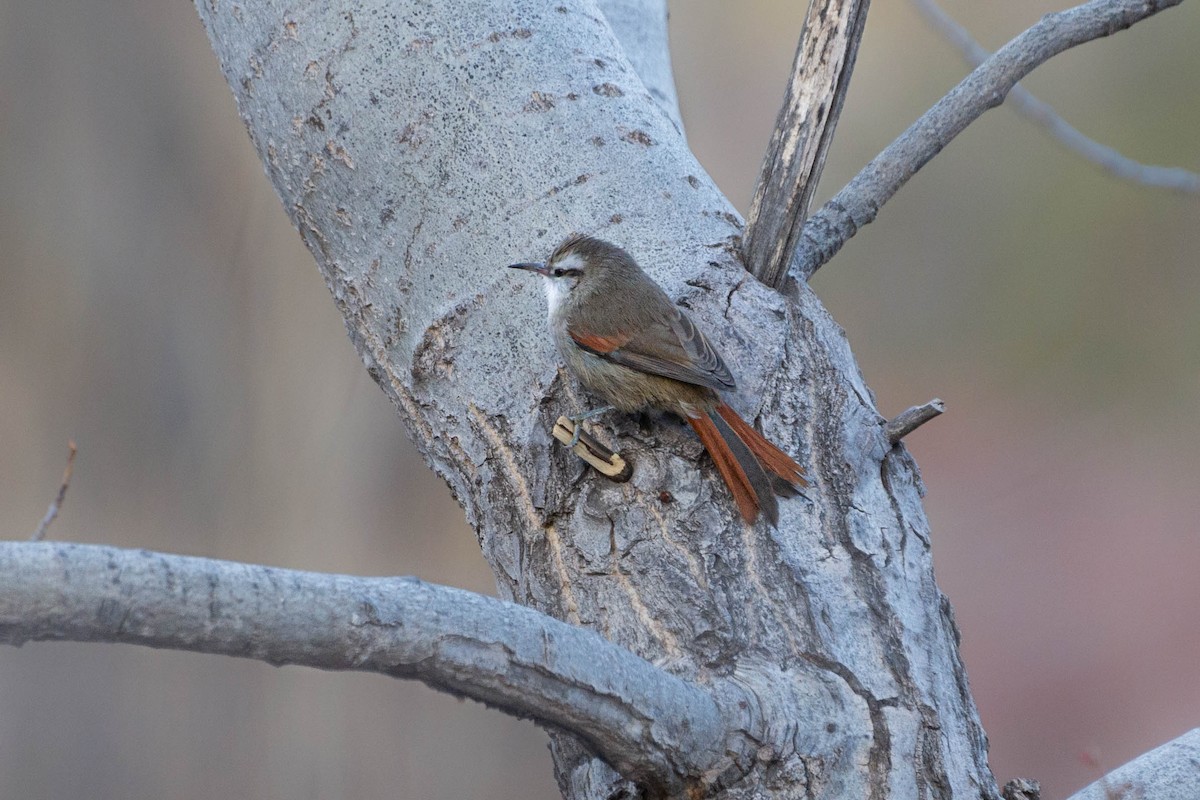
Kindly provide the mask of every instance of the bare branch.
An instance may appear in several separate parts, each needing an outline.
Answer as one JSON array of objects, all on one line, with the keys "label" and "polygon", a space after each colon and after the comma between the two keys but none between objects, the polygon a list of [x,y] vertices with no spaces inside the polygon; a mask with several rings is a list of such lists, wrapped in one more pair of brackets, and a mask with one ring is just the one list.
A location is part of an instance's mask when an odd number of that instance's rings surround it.
[{"label": "bare branch", "polygon": [[413,578],[365,578],[305,572],[169,554],[79,544],[4,542],[0,548],[0,641],[15,646],[31,640],[105,641],[252,658],[276,665],[293,664],[332,670],[360,670],[419,680],[434,688],[481,701],[510,713],[574,732],[622,774],[655,786],[678,787],[678,775],[697,775],[724,759],[723,726],[715,701],[702,689],[672,676],[591,631],[565,624],[531,609],[459,589],[428,584]]},{"label": "bare branch", "polygon": [[885,432],[889,441],[893,446],[897,444],[907,435],[925,423],[945,412],[945,404],[941,399],[935,398],[924,404],[907,409],[888,422],[885,427]]},{"label": "bare branch", "polygon": [[[1143,164],[1122,154],[1115,149],[1091,139],[1065,121],[1051,105],[1040,100],[1022,86],[1017,84],[1010,92],[1009,97],[1017,111],[1040,125],[1062,144],[1115,177],[1150,187],[1167,189],[1190,194],[1200,194],[1200,175],[1181,168]],[[960,50],[966,60],[976,68],[992,54],[974,41],[967,30],[953,19],[933,0],[911,0],[938,31]]]},{"label": "bare branch", "polygon": [[72,440],[68,440],[69,453],[58,493],[32,536],[30,541],[41,541],[45,536],[50,525],[57,516],[64,501],[73,471],[73,466],[77,451],[76,443]]},{"label": "bare branch", "polygon": [[1094,0],[1068,10],[1049,14],[992,55],[896,139],[804,224],[801,239],[791,261],[796,277],[806,280],[832,257],[857,231],[874,220],[880,207],[890,199],[903,184],[963,130],[988,109],[998,106],[1020,79],[1048,59],[1072,47],[1118,32],[1163,10],[1177,5],[1183,0]]},{"label": "bare branch", "polygon": [[1200,781],[1200,728],[1196,728],[1125,764],[1072,796],[1069,800],[1194,800]]},{"label": "bare branch", "polygon": [[786,276],[790,254],[795,250],[842,108],[867,15],[870,0],[814,0],[809,6],[794,61],[786,95],[770,141],[747,219],[743,245],[748,270],[766,284],[779,287]]}]

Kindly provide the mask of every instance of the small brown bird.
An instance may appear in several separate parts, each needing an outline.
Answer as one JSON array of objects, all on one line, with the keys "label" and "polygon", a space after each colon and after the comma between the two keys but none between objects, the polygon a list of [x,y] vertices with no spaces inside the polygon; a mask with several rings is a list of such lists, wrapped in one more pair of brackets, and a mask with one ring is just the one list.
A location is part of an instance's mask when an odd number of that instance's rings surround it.
[{"label": "small brown bird", "polygon": [[698,434],[730,490],[744,520],[754,522],[760,512],[775,526],[778,519],[777,493],[788,497],[807,484],[800,466],[722,402],[719,392],[736,390],[735,381],[725,363],[688,316],[674,304],[628,253],[611,243],[575,234],[561,243],[546,262],[511,264],[511,268],[532,271],[542,276],[549,306],[549,325],[556,344],[568,366],[586,388],[603,398],[608,406],[573,417],[578,431],[581,420],[615,408],[629,413],[650,408],[672,412],[686,419]]}]

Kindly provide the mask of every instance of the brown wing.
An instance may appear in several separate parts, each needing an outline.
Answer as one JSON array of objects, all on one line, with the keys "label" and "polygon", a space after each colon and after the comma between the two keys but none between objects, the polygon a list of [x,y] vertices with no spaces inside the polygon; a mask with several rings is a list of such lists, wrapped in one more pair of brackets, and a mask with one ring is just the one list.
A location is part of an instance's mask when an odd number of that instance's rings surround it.
[{"label": "brown wing", "polygon": [[580,347],[607,360],[636,370],[722,391],[735,390],[736,384],[728,368],[715,350],[686,314],[669,304],[665,312],[639,326],[635,333],[586,334],[568,327],[569,334]]}]

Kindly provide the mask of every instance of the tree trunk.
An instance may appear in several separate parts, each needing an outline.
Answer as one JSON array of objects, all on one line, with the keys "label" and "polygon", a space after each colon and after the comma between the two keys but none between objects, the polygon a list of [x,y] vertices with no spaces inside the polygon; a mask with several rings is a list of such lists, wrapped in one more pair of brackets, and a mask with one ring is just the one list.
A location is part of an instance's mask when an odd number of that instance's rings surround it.
[{"label": "tree trunk", "polygon": [[[841,331],[806,285],[792,282],[779,293],[748,276],[740,256],[741,220],[685,146],[670,88],[662,3],[620,3],[620,11],[657,22],[625,52],[593,1],[373,0],[290,5],[203,0],[197,5],[256,147],[288,213],[316,258],[367,369],[394,403],[430,465],[447,480],[475,529],[502,596],[592,629],[676,675],[718,691],[730,685],[749,693],[740,733],[754,748],[731,748],[725,763],[691,790],[719,797],[998,797],[986,760],[986,741],[967,687],[950,606],[935,584],[918,470],[902,446],[893,447]],[[560,367],[545,330],[542,290],[503,265],[544,256],[569,231],[587,232],[623,245],[691,313],[734,368],[742,393],[731,402],[805,466],[813,483],[803,496],[782,502],[779,528],[744,525],[692,433],[674,419],[604,418],[597,435],[635,464],[632,481],[617,485],[589,471],[549,437],[554,420],[590,402]],[[657,790],[629,785],[567,734],[553,735],[559,782],[567,798],[610,798]],[[650,92],[633,66],[647,70]]]}]

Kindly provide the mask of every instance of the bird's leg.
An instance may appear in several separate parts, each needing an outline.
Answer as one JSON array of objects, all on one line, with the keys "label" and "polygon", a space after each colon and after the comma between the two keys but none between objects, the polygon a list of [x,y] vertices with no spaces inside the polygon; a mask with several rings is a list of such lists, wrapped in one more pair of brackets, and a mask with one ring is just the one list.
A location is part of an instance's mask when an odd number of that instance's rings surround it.
[{"label": "bird's leg", "polygon": [[585,420],[613,410],[615,406],[606,406],[586,411],[579,414],[569,416],[568,419],[572,422],[574,429],[573,435],[571,441],[568,445],[568,449],[573,449],[579,441],[581,433],[581,423]]}]

